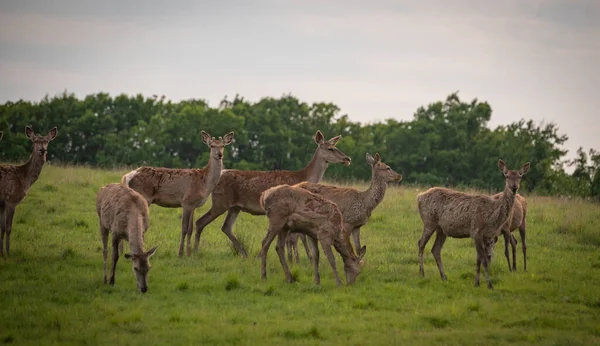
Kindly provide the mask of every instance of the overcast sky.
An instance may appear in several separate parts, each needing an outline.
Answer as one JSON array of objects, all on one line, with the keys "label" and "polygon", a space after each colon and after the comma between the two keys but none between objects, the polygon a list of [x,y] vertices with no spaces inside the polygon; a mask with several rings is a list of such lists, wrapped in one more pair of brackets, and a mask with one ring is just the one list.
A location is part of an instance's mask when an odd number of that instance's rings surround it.
[{"label": "overcast sky", "polygon": [[457,89],[462,100],[476,98],[490,102],[493,110],[491,127],[516,121],[522,118],[556,123],[570,138],[566,146],[572,156],[579,146],[600,149],[600,118],[596,115],[600,106],[600,0],[485,0],[357,1],[327,0],[168,1],[62,0],[56,1],[0,0],[0,103],[22,99],[38,101],[46,94],[52,96],[66,89],[80,97],[97,92],[162,95],[175,101],[192,98],[206,99],[214,107],[226,94],[231,99],[236,93],[254,102],[267,95],[277,97],[288,92],[308,103],[323,101],[336,103],[353,121],[370,122],[393,118],[409,121],[418,107],[442,99]]}]

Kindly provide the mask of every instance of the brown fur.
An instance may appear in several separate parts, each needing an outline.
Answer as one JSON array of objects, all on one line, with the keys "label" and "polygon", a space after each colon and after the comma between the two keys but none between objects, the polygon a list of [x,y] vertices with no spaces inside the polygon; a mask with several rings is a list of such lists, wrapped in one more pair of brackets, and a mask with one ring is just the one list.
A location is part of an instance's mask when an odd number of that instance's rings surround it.
[{"label": "brown fur", "polygon": [[46,155],[48,147],[48,143],[57,136],[57,128],[55,127],[50,130],[47,136],[37,135],[30,126],[26,126],[25,132],[27,136],[33,143],[33,148],[32,153],[28,161],[22,165],[4,165],[0,166],[0,257],[4,252],[3,240],[5,239],[6,245],[6,256],[9,256],[10,246],[10,237],[12,229],[12,222],[15,210],[17,206],[26,196],[30,188],[37,180],[46,161]]},{"label": "brown fur", "polygon": [[[516,247],[517,243],[516,239],[512,233],[514,230],[519,229],[522,245],[524,268],[525,272],[527,267],[526,248],[527,248],[526,241],[526,226],[527,204],[526,199],[517,193],[513,208],[513,212],[507,223],[505,223],[502,229],[502,233],[504,238],[505,248],[505,255],[508,264],[509,270],[516,271]],[[508,246],[509,242],[512,249],[513,263],[511,268]],[[502,193],[499,193],[492,196],[495,199],[501,198]]]},{"label": "brown fur", "polygon": [[320,276],[318,271],[319,255],[317,240],[321,243],[322,248],[332,267],[338,285],[342,284],[337,272],[334,254],[332,250],[332,245],[343,258],[347,284],[353,284],[360,271],[359,263],[366,251],[366,247],[360,248],[358,257],[352,248],[348,233],[344,228],[340,211],[334,203],[308,191],[294,186],[282,185],[268,189],[263,192],[260,199],[260,204],[264,209],[269,220],[269,227],[266,235],[262,242],[262,247],[259,255],[261,259],[261,277],[266,280],[266,261],[268,249],[276,236],[278,237],[276,249],[288,282],[293,282],[285,257],[284,249],[287,232],[299,232],[307,234],[313,258],[315,284],[320,284]]},{"label": "brown fur", "polygon": [[372,179],[370,187],[365,191],[360,191],[353,188],[340,187],[306,182],[298,184],[298,186],[311,192],[320,195],[336,204],[343,215],[345,229],[349,231],[352,235],[355,249],[361,249],[360,236],[360,228],[365,225],[370,217],[372,212],[383,199],[386,191],[388,182],[397,181],[401,181],[402,176],[393,170],[387,165],[381,161],[380,155],[377,152],[374,157],[367,153],[366,158],[367,163],[372,167]]},{"label": "brown fur", "polygon": [[[119,245],[123,239],[128,241],[131,254],[123,255],[128,259],[132,260],[133,271],[140,291],[144,293],[148,290],[147,279],[150,268],[149,258],[155,253],[157,246],[147,252],[144,251],[144,235],[149,226],[149,215],[148,206],[144,198],[138,193],[122,184],[109,184],[99,189],[96,201],[96,209],[99,219],[100,232],[103,245],[104,275],[104,282],[114,286],[116,265],[119,257]],[[107,262],[108,250],[107,245],[109,232],[112,232],[112,266],[109,280],[107,280]]]},{"label": "brown fur", "polygon": [[191,256],[191,235],[193,231],[193,216],[195,208],[202,207],[220,179],[223,165],[222,161],[224,146],[230,144],[233,138],[233,132],[217,139],[202,131],[202,140],[211,150],[210,158],[208,163],[203,169],[181,169],[146,167],[141,167],[123,176],[122,182],[142,195],[147,201],[148,205],[153,203],[163,207],[174,208],[183,207],[181,238],[178,255],[183,256],[185,241],[187,235],[187,254]]},{"label": "brown fur", "polygon": [[227,216],[221,229],[229,238],[234,246],[243,257],[247,257],[247,252],[233,233],[233,226],[237,217],[241,211],[256,215],[264,215],[264,211],[261,207],[259,201],[262,192],[269,188],[283,184],[293,185],[303,181],[316,182],[320,181],[329,163],[341,163],[350,164],[351,159],[335,147],[341,136],[336,136],[325,142],[322,132],[318,131],[313,138],[318,146],[309,164],[304,168],[298,171],[277,170],[273,171],[254,171],[224,170],[218,183],[212,194],[212,204],[211,209],[196,221],[196,236],[194,250],[198,250],[200,237],[204,228],[227,210]]},{"label": "brown fur", "polygon": [[510,218],[522,175],[529,170],[530,163],[524,164],[519,171],[508,170],[503,161],[499,160],[498,165],[505,177],[505,188],[500,199],[485,195],[472,195],[444,188],[432,188],[418,195],[418,207],[424,226],[423,234],[418,243],[419,249],[420,273],[424,277],[423,260],[423,253],[425,246],[432,234],[436,232],[436,239],[431,251],[436,261],[442,280],[447,280],[441,260],[441,250],[447,237],[462,238],[472,237],[477,251],[477,267],[475,285],[479,286],[480,268],[483,262],[488,288],[493,289],[488,272],[488,264],[491,259],[493,247],[502,227]]}]

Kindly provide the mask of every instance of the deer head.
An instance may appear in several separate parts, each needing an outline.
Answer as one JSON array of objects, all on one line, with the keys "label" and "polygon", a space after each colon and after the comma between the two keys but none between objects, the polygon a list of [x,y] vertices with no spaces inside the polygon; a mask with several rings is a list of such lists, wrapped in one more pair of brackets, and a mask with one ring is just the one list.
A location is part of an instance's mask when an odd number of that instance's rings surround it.
[{"label": "deer head", "polygon": [[374,177],[380,178],[384,180],[385,182],[400,181],[402,180],[402,175],[398,173],[393,170],[386,164],[382,162],[379,154],[377,152],[373,157],[367,152],[366,157],[367,163],[372,166],[372,172]]},{"label": "deer head", "polygon": [[341,136],[339,135],[332,138],[327,141],[324,140],[324,136],[319,129],[315,134],[314,139],[315,142],[318,146],[318,156],[325,160],[328,163],[343,163],[347,166],[349,166],[351,162],[351,158],[349,157],[337,148],[335,147]]},{"label": "deer head", "polygon": [[222,160],[224,148],[224,146],[232,143],[234,132],[227,133],[224,137],[220,137],[216,139],[203,130],[201,132],[202,140],[211,150],[211,155],[210,153],[211,158],[218,160]]},{"label": "deer head", "polygon": [[357,277],[360,273],[360,263],[366,252],[366,246],[363,246],[358,252],[358,256],[354,256],[354,251],[351,249],[353,255],[352,258],[349,258],[344,261],[344,269],[346,277],[346,281],[347,285],[353,285]]},{"label": "deer head", "polygon": [[33,142],[34,147],[33,152],[38,154],[45,159],[49,142],[57,137],[57,127],[52,128],[46,136],[39,135],[38,136],[30,126],[26,126],[25,132],[27,137]]},{"label": "deer head", "polygon": [[500,170],[501,170],[505,177],[505,187],[509,189],[515,196],[520,186],[520,181],[523,175],[527,173],[530,167],[530,163],[528,162],[523,165],[518,171],[508,169],[503,161],[500,159],[498,162],[498,166]]},{"label": "deer head", "polygon": [[131,260],[132,262],[133,271],[137,281],[137,286],[139,290],[143,293],[147,292],[148,288],[147,283],[148,274],[151,267],[149,260],[149,258],[156,252],[158,245],[150,250],[144,253],[125,254],[124,257]]}]

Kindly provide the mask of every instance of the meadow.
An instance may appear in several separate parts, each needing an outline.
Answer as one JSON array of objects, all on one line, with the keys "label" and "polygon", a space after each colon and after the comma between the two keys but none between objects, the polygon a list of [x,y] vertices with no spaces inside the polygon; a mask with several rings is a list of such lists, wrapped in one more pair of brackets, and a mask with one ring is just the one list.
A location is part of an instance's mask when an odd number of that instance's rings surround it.
[{"label": "meadow", "polygon": [[[471,239],[448,239],[442,253],[448,281],[442,282],[430,251],[434,239],[426,246],[424,279],[419,276],[417,243],[423,229],[416,207],[417,186],[392,186],[361,232],[361,240],[367,247],[364,266],[354,286],[336,287],[330,266],[321,254],[321,287],[312,282],[312,268],[301,247],[301,263],[290,264],[297,283],[287,284],[273,245],[269,253],[267,280],[260,280],[260,260],[255,258],[267,227],[267,218],[242,213],[233,230],[249,252],[247,260],[238,256],[221,230],[223,215],[204,230],[198,255],[180,258],[176,255],[180,237],[181,209],[150,208],[151,225],[145,238],[146,249],[159,245],[156,255],[152,257],[148,293],[138,292],[129,261],[121,257],[117,266],[115,287],[103,284],[102,250],[95,207],[96,191],[103,185],[118,181],[126,169],[109,171],[78,167],[61,167],[46,165],[26,199],[18,206],[13,225],[10,258],[0,258],[0,343],[24,345],[74,344],[78,345],[197,344],[280,344],[291,345],[332,344],[355,345],[425,344],[464,345],[474,344],[501,345],[508,344],[583,345],[600,344],[600,205],[578,200],[528,196],[528,271],[524,273],[520,238],[517,231],[517,272],[510,272],[503,254],[504,242],[499,241],[490,271],[495,290],[473,287],[476,254]],[[195,220],[210,207],[210,201],[196,211]],[[343,276],[343,264],[338,255],[336,264]]]}]

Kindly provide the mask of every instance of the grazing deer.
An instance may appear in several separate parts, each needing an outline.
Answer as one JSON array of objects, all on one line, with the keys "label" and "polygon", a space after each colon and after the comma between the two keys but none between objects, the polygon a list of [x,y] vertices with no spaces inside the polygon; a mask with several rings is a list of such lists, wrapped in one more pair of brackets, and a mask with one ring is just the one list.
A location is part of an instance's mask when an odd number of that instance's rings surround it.
[{"label": "grazing deer", "polygon": [[260,204],[264,209],[269,221],[269,227],[266,235],[262,242],[262,247],[259,255],[261,259],[261,278],[266,279],[266,261],[268,249],[276,236],[278,237],[276,249],[288,282],[293,282],[285,257],[285,243],[287,232],[300,232],[306,234],[308,238],[313,258],[314,272],[314,280],[316,284],[320,284],[320,276],[318,271],[319,259],[318,240],[332,268],[338,286],[342,284],[337,272],[335,259],[332,249],[332,245],[341,256],[343,260],[347,284],[353,284],[360,271],[360,262],[366,251],[366,247],[361,248],[356,255],[351,245],[348,232],[343,227],[342,216],[335,203],[301,188],[284,184],[268,189],[261,194]]},{"label": "grazing deer", "polygon": [[298,242],[299,238],[302,242],[308,259],[312,263],[312,256],[310,253],[309,247],[306,239],[306,235],[302,233],[293,232],[289,232],[286,238],[285,244],[288,254],[288,260],[293,263],[293,258],[295,258],[296,263],[299,263]]},{"label": "grazing deer", "polygon": [[6,244],[6,256],[9,256],[10,246],[10,238],[14,213],[17,206],[26,196],[32,184],[36,182],[46,161],[46,156],[49,142],[57,137],[57,127],[52,128],[46,136],[37,135],[30,126],[26,126],[25,132],[27,137],[33,142],[33,151],[28,161],[22,165],[4,165],[0,166],[0,256],[3,256],[4,250],[3,241],[5,238]]},{"label": "grazing deer", "polygon": [[197,252],[201,234],[204,228],[227,210],[226,218],[221,229],[228,237],[236,249],[243,257],[247,257],[247,252],[233,233],[233,226],[238,215],[242,211],[255,215],[265,215],[264,211],[260,205],[259,201],[261,193],[271,187],[283,184],[293,185],[303,181],[316,182],[321,180],[329,163],[342,163],[349,165],[351,161],[349,157],[335,147],[341,136],[336,136],[325,142],[322,132],[317,130],[314,138],[317,148],[311,160],[306,167],[298,171],[277,170],[273,171],[254,171],[224,170],[218,183],[212,194],[212,208],[196,221],[196,235],[194,248]]},{"label": "grazing deer", "polygon": [[149,205],[153,203],[163,207],[172,208],[183,207],[182,222],[182,230],[178,256],[183,255],[185,241],[187,236],[187,255],[191,256],[191,237],[193,230],[193,218],[194,210],[204,204],[219,181],[222,172],[223,164],[222,160],[223,156],[224,146],[233,142],[233,132],[217,139],[202,131],[202,140],[210,149],[210,158],[207,165],[201,169],[180,169],[149,167],[144,166],[123,175],[121,182],[141,194],[146,200]]},{"label": "grazing deer", "polygon": [[[130,254],[123,255],[132,261],[133,271],[137,281],[137,287],[144,294],[148,288],[147,281],[150,268],[149,258],[156,252],[157,246],[146,252],[144,250],[144,235],[149,225],[149,213],[148,206],[143,196],[122,184],[109,184],[99,189],[96,201],[96,209],[99,219],[100,232],[103,245],[104,275],[104,283],[114,285],[116,265],[119,257],[119,245],[124,240],[129,241]],[[107,248],[109,232],[112,232],[112,263],[109,281],[107,279],[107,264],[108,248]]]},{"label": "grazing deer", "polygon": [[359,191],[353,188],[341,187],[306,182],[298,184],[298,186],[311,192],[320,195],[336,204],[343,216],[344,224],[344,228],[350,232],[353,238],[355,249],[361,249],[360,236],[360,228],[366,224],[372,212],[383,199],[386,191],[388,182],[401,181],[402,175],[392,170],[389,166],[382,162],[379,154],[377,152],[374,157],[367,153],[366,158],[367,163],[372,167],[372,179],[370,187],[364,191]]},{"label": "grazing deer", "polygon": [[493,286],[489,278],[488,267],[493,251],[493,247],[502,228],[512,215],[515,198],[520,185],[521,178],[530,169],[530,162],[526,163],[517,171],[508,169],[503,161],[499,159],[498,166],[506,178],[504,191],[498,199],[485,195],[472,195],[440,187],[431,188],[417,196],[419,212],[424,226],[423,234],[418,243],[419,251],[420,275],[424,277],[423,258],[424,247],[434,232],[437,235],[431,251],[436,261],[442,280],[447,280],[441,260],[441,250],[447,237],[460,238],[471,237],[474,241],[477,253],[477,267],[475,281],[475,286],[479,286],[480,278],[480,267],[483,262],[488,288],[493,290]]},{"label": "grazing deer", "polygon": [[[512,233],[514,230],[519,229],[522,245],[524,267],[524,271],[526,271],[527,264],[526,251],[527,246],[526,243],[526,225],[527,203],[524,197],[518,194],[517,194],[513,208],[513,212],[507,223],[503,226],[502,233],[504,237],[505,247],[505,255],[508,264],[509,270],[516,271],[516,247],[517,243],[516,239]],[[508,246],[509,242],[512,249],[513,263],[511,268]],[[491,197],[498,199],[502,197],[502,193],[498,193]]]}]

